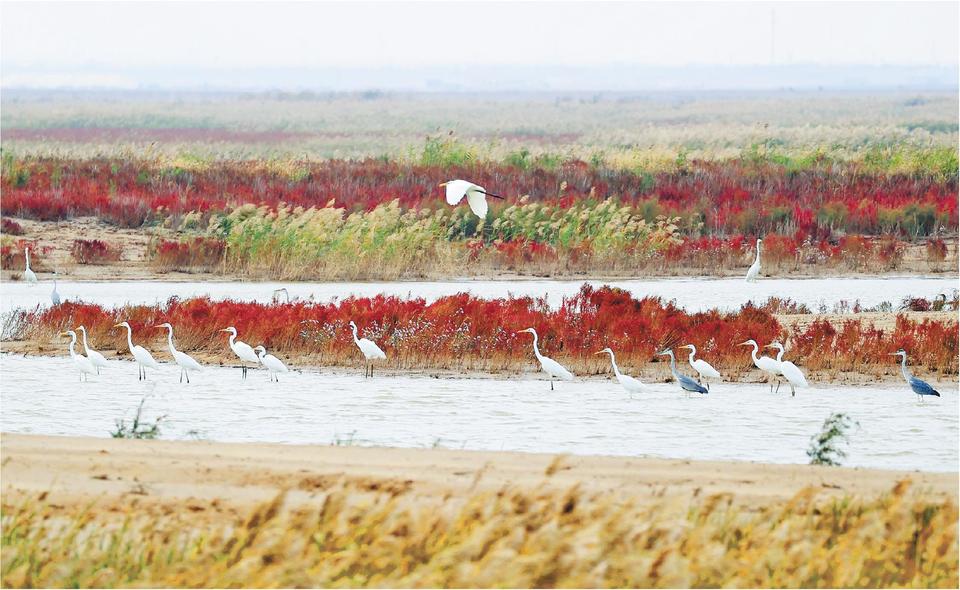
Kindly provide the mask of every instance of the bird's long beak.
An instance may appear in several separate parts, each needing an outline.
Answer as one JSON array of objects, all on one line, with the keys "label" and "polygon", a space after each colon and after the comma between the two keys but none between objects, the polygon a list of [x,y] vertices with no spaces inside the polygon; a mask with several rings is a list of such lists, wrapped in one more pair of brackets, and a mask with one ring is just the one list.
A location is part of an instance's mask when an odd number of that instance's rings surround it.
[{"label": "bird's long beak", "polygon": [[116,324],[113,326],[114,328],[119,327],[123,327],[122,324]]},{"label": "bird's long beak", "polygon": [[69,334],[65,332],[62,332],[58,335],[63,336],[69,336]]},{"label": "bird's long beak", "polygon": [[156,325],[152,327],[156,328],[165,328],[165,326],[161,325]]},{"label": "bird's long beak", "polygon": [[594,353],[595,355],[604,354],[607,352],[602,350]]},{"label": "bird's long beak", "polygon": [[767,344],[769,345],[765,345],[764,348],[776,348],[776,346],[772,344]]},{"label": "bird's long beak", "polygon": [[505,199],[504,197],[493,193],[482,191],[478,191],[487,196],[503,200]]},{"label": "bird's long beak", "polygon": [[899,356],[900,353],[890,353],[887,355],[892,356]]},{"label": "bird's long beak", "polygon": [[440,187],[445,187],[450,182],[443,182],[438,185]]},{"label": "bird's long beak", "polygon": [[218,331],[222,332],[230,332],[230,330],[228,329],[222,329]]},{"label": "bird's long beak", "polygon": [[751,344],[748,342],[741,342],[743,343],[739,343],[738,346],[747,346]]}]

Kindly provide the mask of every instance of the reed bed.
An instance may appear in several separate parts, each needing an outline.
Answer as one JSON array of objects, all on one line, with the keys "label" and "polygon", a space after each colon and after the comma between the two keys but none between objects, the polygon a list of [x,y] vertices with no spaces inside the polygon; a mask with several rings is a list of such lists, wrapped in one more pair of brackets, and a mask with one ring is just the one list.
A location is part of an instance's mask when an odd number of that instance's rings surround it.
[{"label": "reed bed", "polygon": [[579,489],[513,488],[429,497],[390,483],[340,483],[323,490],[318,499],[292,504],[283,495],[243,515],[212,514],[202,502],[193,502],[192,512],[127,500],[112,506],[64,507],[34,496],[2,507],[2,580],[5,587],[702,587],[958,587],[958,509],[952,500],[926,500],[911,493],[909,480],[903,480],[887,494],[870,499],[818,497],[816,488],[804,488],[791,499],[749,509],[736,505],[730,493],[676,500],[665,495],[643,498],[610,493],[585,493]]},{"label": "reed bed", "polygon": [[[593,354],[606,346],[614,349],[621,367],[663,372],[664,362],[653,365],[655,353],[663,348],[693,342],[701,355],[729,378],[739,378],[753,366],[746,348],[736,345],[750,338],[764,344],[779,339],[787,344],[788,358],[799,365],[834,373],[846,371],[887,374],[896,369],[888,354],[902,347],[909,351],[911,365],[944,375],[958,374],[958,322],[898,318],[894,331],[884,332],[855,318],[838,325],[822,321],[799,327],[781,326],[769,310],[748,304],[735,312],[689,313],[656,297],[635,298],[625,291],[608,287],[594,288],[585,284],[578,293],[552,309],[543,298],[482,299],[464,293],[443,297],[429,304],[424,300],[393,297],[349,298],[327,304],[304,301],[271,304],[174,298],[162,305],[104,308],[98,305],[66,302],[53,308],[18,312],[9,324],[19,326],[10,338],[47,342],[57,339],[57,333],[84,324],[95,347],[115,349],[127,355],[125,333],[112,327],[120,321],[130,321],[136,342],[156,350],[165,350],[164,332],[151,327],[169,321],[175,326],[178,349],[233,362],[222,328],[236,325],[240,339],[252,345],[260,344],[294,362],[328,366],[354,366],[360,359],[347,323],[355,320],[362,336],[376,341],[389,355],[385,367],[399,369],[443,369],[486,372],[517,371],[533,368],[530,336],[516,331],[533,326],[540,334],[540,350],[579,374],[608,373],[609,361]],[[782,311],[786,303],[774,300],[771,309]]]}]

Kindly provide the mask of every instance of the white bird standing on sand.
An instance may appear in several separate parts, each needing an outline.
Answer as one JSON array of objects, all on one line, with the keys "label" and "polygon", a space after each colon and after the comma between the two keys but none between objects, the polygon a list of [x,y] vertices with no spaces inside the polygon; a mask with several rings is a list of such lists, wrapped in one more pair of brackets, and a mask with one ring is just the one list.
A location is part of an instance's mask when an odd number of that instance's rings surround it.
[{"label": "white bird standing on sand", "polygon": [[264,346],[260,345],[254,348],[254,350],[258,355],[260,361],[268,370],[271,381],[275,380],[279,383],[279,380],[276,374],[279,373],[287,373],[288,369],[284,363],[274,355],[266,354],[266,350]]},{"label": "white bird standing on sand", "polygon": [[[698,383],[699,383],[708,378],[720,379],[721,377],[718,371],[705,361],[701,359],[695,359],[696,351],[696,346],[692,344],[689,344],[678,347],[681,348],[689,348],[691,352],[690,353],[688,359],[690,365],[699,374]],[[709,385],[707,387],[709,390]]]},{"label": "white bird standing on sand", "polygon": [[153,358],[149,351],[138,345],[135,346],[132,341],[132,329],[127,321],[114,325],[114,327],[125,327],[127,331],[128,346],[131,353],[134,357],[138,365],[138,380],[146,380],[146,374],[145,367],[156,369],[160,369],[159,365]]},{"label": "white bird standing on sand", "polygon": [[374,342],[366,338],[358,338],[358,330],[356,325],[352,320],[348,323],[352,330],[354,340],[357,346],[365,357],[365,376],[373,377],[373,365],[372,361],[379,359],[384,360],[387,358],[383,350]]},{"label": "white bird standing on sand", "polygon": [[646,386],[639,380],[631,376],[622,374],[616,364],[614,352],[608,347],[594,354],[601,354],[608,353],[610,356],[612,367],[616,377],[621,386],[629,393],[632,399],[632,393],[641,393],[646,391]]},{"label": "white bird standing on sand", "polygon": [[548,357],[541,355],[538,346],[538,335],[534,328],[528,328],[520,331],[533,334],[533,348],[535,356],[540,363],[542,370],[550,376],[550,381],[551,391],[555,390],[554,389],[553,379],[557,379],[567,381],[573,381],[574,375],[559,363]]},{"label": "white bird standing on sand", "polygon": [[780,371],[790,384],[791,388],[791,395],[795,397],[795,387],[808,387],[808,384],[803,374],[797,366],[791,362],[782,360],[784,353],[784,348],[782,344],[778,342],[774,342],[766,346],[769,348],[775,348],[779,350],[776,360],[780,365]]},{"label": "white bird standing on sand", "polygon": [[691,378],[678,372],[676,368],[676,363],[674,354],[672,350],[668,348],[661,352],[657,353],[658,356],[669,356],[670,360],[670,368],[673,376],[683,391],[704,394],[708,394],[709,390]]},{"label": "white bird standing on sand", "polygon": [[756,245],[756,258],[754,262],[748,270],[746,277],[746,282],[755,282],[759,275],[761,268],[761,260],[760,262],[762,240],[757,238]]},{"label": "white bird standing on sand", "polygon": [[60,334],[63,336],[71,336],[71,341],[69,348],[70,356],[76,367],[80,372],[80,377],[81,381],[85,380],[85,376],[94,375],[96,374],[96,369],[88,358],[78,354],[75,352],[74,347],[77,340],[77,337],[75,332],[71,330]]},{"label": "white bird standing on sand", "polygon": [[468,204],[471,209],[479,218],[484,219],[488,211],[488,205],[486,201],[487,196],[500,199],[504,199],[502,196],[487,192],[483,187],[467,181],[458,179],[442,183],[438,186],[446,188],[446,200],[448,204],[455,206],[466,196]]},{"label": "white bird standing on sand", "polygon": [[906,366],[907,352],[902,348],[895,353],[889,354],[892,356],[901,356],[901,363],[902,375],[914,393],[918,394],[918,401],[923,402],[923,396],[930,396],[941,397],[941,394],[926,382],[913,376]]},{"label": "white bird standing on sand", "polygon": [[28,246],[25,250],[25,269],[23,275],[24,279],[29,283],[37,283],[38,280],[36,275],[30,266],[30,250]]},{"label": "white bird standing on sand", "polygon": [[[780,370],[780,364],[772,358],[765,356],[758,357],[759,347],[755,340],[751,339],[739,344],[741,346],[752,346],[753,348],[751,355],[755,366],[762,371],[770,375],[780,383],[779,376],[781,375]],[[771,392],[773,389],[773,384],[771,381],[770,386]]]},{"label": "white bird standing on sand", "polygon": [[108,366],[106,359],[102,354],[88,347],[87,336],[85,326],[81,325],[76,328],[82,333],[82,340],[85,352],[87,357],[97,370],[97,375],[101,374],[99,368]]},{"label": "white bird standing on sand", "polygon": [[53,289],[51,293],[51,299],[53,306],[57,306],[61,304],[61,298],[57,290],[57,280],[58,279],[54,278],[54,282]]},{"label": "white bird standing on sand", "polygon": [[180,378],[182,384],[185,375],[188,384],[190,383],[188,370],[202,370],[202,366],[194,359],[185,353],[178,351],[175,347],[173,341],[173,326],[169,323],[165,323],[160,325],[154,326],[154,328],[166,328],[168,331],[168,344],[171,355],[176,363],[181,369]]},{"label": "white bird standing on sand", "polygon": [[241,341],[237,340],[237,329],[232,326],[219,331],[230,333],[229,346],[241,362],[242,374],[243,378],[246,378],[248,369],[245,362],[251,362],[256,365],[260,362],[259,358],[251,346]]}]

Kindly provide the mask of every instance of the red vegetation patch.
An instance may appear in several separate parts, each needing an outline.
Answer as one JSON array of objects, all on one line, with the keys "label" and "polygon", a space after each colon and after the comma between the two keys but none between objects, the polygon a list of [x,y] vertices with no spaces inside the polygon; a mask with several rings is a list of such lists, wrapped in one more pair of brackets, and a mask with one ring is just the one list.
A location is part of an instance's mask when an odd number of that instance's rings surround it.
[{"label": "red vegetation patch", "polygon": [[311,133],[283,131],[245,131],[216,128],[137,128],[115,127],[51,127],[42,129],[22,128],[3,129],[3,139],[35,141],[53,141],[67,143],[108,143],[125,142],[194,143],[215,142],[238,143],[278,143],[311,137]]},{"label": "red vegetation patch", "polygon": [[2,218],[0,221],[0,233],[15,236],[23,235],[24,231],[22,226],[17,222],[7,218]]},{"label": "red vegetation patch", "polygon": [[95,240],[74,239],[71,251],[71,255],[76,262],[80,264],[90,264],[95,265],[115,262],[119,261],[122,255],[122,247],[118,245],[113,245],[100,240]]},{"label": "red vegetation patch", "polygon": [[30,257],[31,269],[35,271],[50,271],[47,267],[45,258],[53,251],[53,246],[42,246],[35,240],[20,239],[12,244],[4,245],[0,248],[0,268],[7,270],[23,270],[25,267],[25,249],[30,248]]},{"label": "red vegetation patch", "polygon": [[182,271],[210,271],[214,270],[223,263],[226,249],[225,242],[217,239],[197,237],[192,240],[177,241],[161,239],[154,243],[152,250],[147,253],[152,266],[159,272]]},{"label": "red vegetation patch", "polygon": [[[465,294],[449,295],[429,304],[421,299],[402,299],[395,297],[351,298],[335,303],[295,302],[269,305],[204,299],[172,300],[162,305],[107,309],[94,305],[70,303],[34,312],[22,312],[23,338],[42,338],[77,325],[86,325],[95,341],[126,351],[125,335],[111,326],[124,319],[133,325],[135,342],[160,351],[164,348],[163,334],[148,327],[168,321],[175,325],[178,348],[187,351],[205,350],[231,360],[221,328],[235,325],[241,340],[287,355],[310,355],[327,365],[351,365],[360,360],[347,324],[352,319],[360,327],[360,335],[376,341],[387,353],[389,366],[409,369],[442,368],[469,370],[512,370],[535,367],[530,336],[516,331],[533,326],[539,333],[541,351],[579,372],[606,371],[607,363],[593,353],[609,345],[624,368],[651,363],[654,353],[664,347],[691,343],[720,370],[734,375],[751,367],[750,356],[737,344],[751,338],[763,343],[785,338],[786,333],[769,312],[748,304],[736,313],[688,313],[656,298],[635,299],[623,290],[583,286],[578,294],[564,300],[560,307],[552,310],[542,298],[481,299]],[[853,319],[838,329],[826,322],[815,322],[792,337],[789,358],[803,367],[832,370],[857,370],[866,365],[891,365],[887,354],[902,346],[910,352],[912,363],[947,373],[957,373],[957,322],[913,322],[900,317],[895,332],[886,335]]]}]

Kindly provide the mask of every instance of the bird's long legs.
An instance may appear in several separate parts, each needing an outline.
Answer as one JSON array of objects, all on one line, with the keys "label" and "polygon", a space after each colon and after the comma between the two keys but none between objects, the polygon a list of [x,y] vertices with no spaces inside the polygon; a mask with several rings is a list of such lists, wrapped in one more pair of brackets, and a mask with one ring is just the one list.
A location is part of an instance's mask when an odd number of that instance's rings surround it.
[{"label": "bird's long legs", "polygon": [[554,384],[552,379],[552,377],[550,381],[551,391],[554,391]]},{"label": "bird's long legs", "polygon": [[779,387],[781,386],[781,382],[778,378],[777,380],[777,384],[776,389],[774,392],[774,393],[778,393],[779,391]]}]

